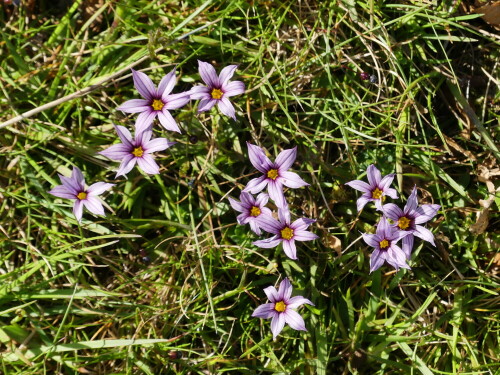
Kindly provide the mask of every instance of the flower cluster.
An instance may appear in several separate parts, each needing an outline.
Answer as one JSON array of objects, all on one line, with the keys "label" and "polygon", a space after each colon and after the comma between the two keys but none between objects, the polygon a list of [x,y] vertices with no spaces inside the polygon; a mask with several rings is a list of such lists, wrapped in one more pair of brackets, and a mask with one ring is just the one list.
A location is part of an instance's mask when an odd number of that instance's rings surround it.
[{"label": "flower cluster", "polygon": [[[121,142],[113,145],[98,153],[112,160],[121,161],[115,177],[127,175],[133,168],[137,164],[142,171],[152,175],[160,173],[160,169],[154,158],[153,153],[168,149],[176,143],[163,138],[153,138],[153,121],[158,118],[160,124],[167,130],[181,133],[180,128],[169,111],[181,108],[191,100],[201,99],[197,112],[207,111],[216,104],[222,113],[236,120],[235,110],[228,98],[245,92],[245,85],[239,81],[229,82],[238,66],[231,65],[224,68],[218,76],[213,66],[205,62],[198,61],[200,75],[206,86],[197,85],[188,91],[172,94],[176,81],[175,69],[163,77],[157,87],[145,73],[132,69],[133,82],[142,99],[130,99],[117,108],[125,113],[139,113],[135,123],[135,133],[133,138],[129,130],[123,126],[115,125],[115,129]],[[92,213],[104,216],[104,211],[101,201],[96,197],[110,188],[114,184],[97,183],[86,189],[84,185],[84,178],[80,169],[74,167],[70,178],[60,175],[61,184],[48,192],[57,197],[74,200],[73,212],[78,221],[81,221],[84,206]]]},{"label": "flower cluster", "polygon": [[[425,204],[418,207],[417,188],[414,187],[403,210],[393,203],[382,204],[386,195],[397,200],[397,192],[389,187],[393,180],[395,174],[390,174],[382,178],[380,172],[374,165],[370,165],[367,170],[368,183],[358,180],[351,181],[346,184],[357,190],[362,191],[363,195],[357,200],[357,207],[360,212],[366,204],[371,201],[375,202],[376,209],[382,211],[383,215],[378,222],[375,234],[362,234],[364,241],[374,249],[370,259],[370,272],[377,270],[386,262],[391,265],[397,270],[401,268],[410,268],[406,262],[410,259],[414,241],[414,235],[434,245],[434,235],[427,229],[420,225],[432,219],[440,208],[438,204]],[[402,239],[402,248],[396,244]]]},{"label": "flower cluster", "polygon": [[[241,193],[239,202],[233,198],[229,198],[231,206],[240,213],[237,218],[238,224],[249,224],[252,231],[259,235],[264,231],[273,235],[269,239],[254,241],[253,244],[261,248],[273,248],[281,244],[286,255],[293,260],[297,259],[296,241],[310,241],[316,239],[317,235],[306,229],[316,220],[305,218],[300,218],[292,222],[288,204],[284,192],[284,186],[291,188],[297,188],[309,185],[295,173],[289,171],[297,156],[297,148],[287,149],[279,153],[274,162],[267,157],[264,150],[258,146],[247,143],[250,162],[262,175],[249,181]],[[272,285],[264,290],[271,303],[259,306],[251,316],[263,318],[272,318],[271,329],[274,339],[280,333],[286,322],[295,330],[306,330],[304,322],[298,313],[292,310],[305,303],[312,304],[309,300],[299,296],[291,298],[292,286],[287,278],[281,282],[278,293]],[[278,220],[274,218],[270,209],[264,206],[268,203],[270,197],[278,209]],[[262,192],[267,186],[267,194]],[[261,193],[255,198],[252,194]]]},{"label": "flower cluster", "polygon": [[[124,126],[114,125],[120,141],[97,153],[120,163],[115,177],[125,176],[137,165],[146,174],[155,175],[160,173],[160,167],[155,160],[155,153],[168,149],[177,143],[161,137],[153,138],[153,126],[156,119],[165,130],[181,133],[181,129],[170,112],[181,108],[192,100],[199,100],[198,112],[208,111],[216,105],[222,114],[236,120],[236,111],[228,98],[244,93],[245,85],[239,81],[230,81],[238,65],[230,65],[222,69],[219,75],[209,63],[198,61],[199,74],[205,85],[196,85],[188,91],[173,93],[176,82],[175,68],[162,78],[158,86],[143,72],[132,70],[133,83],[142,98],[127,100],[117,109],[126,113],[138,114],[134,128],[134,135]],[[308,218],[298,218],[292,221],[292,214],[285,195],[285,187],[294,189],[310,185],[296,173],[289,170],[297,158],[297,147],[282,150],[272,162],[262,148],[247,142],[249,160],[261,175],[250,180],[240,193],[239,200],[230,197],[229,202],[233,209],[238,212],[237,221],[240,225],[249,224],[251,230],[259,236],[266,232],[271,237],[254,241],[254,245],[260,248],[273,248],[281,246],[286,256],[297,261],[297,242],[316,240],[318,236],[307,229],[316,221]],[[398,199],[397,191],[390,187],[396,174],[390,174],[383,177],[375,165],[370,165],[366,170],[368,182],[357,180],[349,181],[347,185],[363,193],[357,200],[357,210],[361,212],[368,203],[373,202],[376,208],[382,215],[373,234],[362,233],[362,237],[367,244],[374,249],[370,259],[370,272],[377,270],[386,262],[396,269],[408,268],[415,236],[434,245],[434,237],[431,231],[422,226],[437,214],[441,206],[434,204],[418,205],[417,188],[414,187],[403,209],[392,203],[383,204],[386,198]],[[292,296],[293,287],[289,279],[284,277],[277,290],[273,285],[263,289],[269,302],[258,306],[251,316],[271,320],[271,332],[275,340],[287,323],[294,330],[307,331],[305,322],[296,309],[305,304],[314,306],[312,302],[302,296]],[[76,166],[72,168],[71,177],[59,176],[61,183],[48,192],[56,197],[73,200],[73,215],[81,222],[84,207],[93,214],[105,215],[103,203],[98,196],[112,188],[114,184],[99,181],[87,187],[82,171]],[[266,207],[271,199],[277,212]]]}]

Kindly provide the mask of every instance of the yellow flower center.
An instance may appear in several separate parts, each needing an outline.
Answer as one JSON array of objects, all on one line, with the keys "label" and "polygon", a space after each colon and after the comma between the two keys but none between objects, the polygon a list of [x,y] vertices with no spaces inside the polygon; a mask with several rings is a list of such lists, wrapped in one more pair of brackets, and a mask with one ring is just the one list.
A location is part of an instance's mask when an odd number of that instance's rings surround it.
[{"label": "yellow flower center", "polygon": [[81,192],[77,194],[77,198],[80,200],[86,199],[87,195],[87,193],[85,192]]},{"label": "yellow flower center", "polygon": [[261,211],[259,207],[255,206],[253,206],[250,211],[250,216],[255,217],[259,216],[261,213]]},{"label": "yellow flower center", "polygon": [[381,241],[380,241],[379,245],[381,249],[384,249],[388,247],[389,246],[389,242],[385,239]]},{"label": "yellow flower center", "polygon": [[407,229],[409,227],[410,223],[410,219],[409,219],[406,217],[400,217],[398,220],[398,227],[403,230]]},{"label": "yellow flower center", "polygon": [[142,157],[144,153],[144,150],[140,146],[136,148],[134,148],[134,150],[132,152],[133,155],[137,157]]},{"label": "yellow flower center", "polygon": [[216,89],[216,88],[212,90],[211,93],[212,98],[215,99],[220,100],[222,98],[223,94],[223,93],[220,89]]},{"label": "yellow flower center", "polygon": [[281,230],[281,237],[286,240],[290,240],[293,237],[294,233],[293,229],[287,227]]},{"label": "yellow flower center", "polygon": [[163,103],[163,101],[158,99],[154,99],[151,105],[153,109],[153,110],[158,111],[162,109],[164,107],[165,103]]},{"label": "yellow flower center", "polygon": [[278,301],[280,302],[275,303],[274,309],[278,312],[284,312],[286,309],[286,304],[282,301]]},{"label": "yellow flower center", "polygon": [[270,169],[267,173],[267,177],[273,180],[275,180],[278,176],[278,170],[276,169]]},{"label": "yellow flower center", "polygon": [[384,193],[380,190],[381,189],[375,188],[376,189],[372,191],[372,198],[375,199],[380,199],[382,197],[382,193]]}]

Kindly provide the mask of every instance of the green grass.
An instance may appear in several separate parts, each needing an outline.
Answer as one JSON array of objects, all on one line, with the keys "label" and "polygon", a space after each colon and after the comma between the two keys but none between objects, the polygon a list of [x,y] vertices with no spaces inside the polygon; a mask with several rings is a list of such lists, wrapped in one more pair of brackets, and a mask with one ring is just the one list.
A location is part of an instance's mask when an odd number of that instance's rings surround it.
[{"label": "green grass", "polygon": [[[433,2],[279,1],[105,1],[99,10],[89,11],[87,1],[77,1],[70,7],[39,0],[34,8],[3,6],[0,48],[0,123],[32,110],[23,120],[0,127],[0,374],[496,374],[500,373],[500,293],[498,160],[499,154],[498,35],[479,15],[465,12],[470,2]],[[114,179],[117,163],[95,154],[117,140],[112,123],[132,127],[137,115],[126,116],[115,108],[128,99],[137,98],[129,68],[144,70],[156,83],[175,66],[179,79],[175,92],[187,90],[199,81],[197,59],[213,63],[218,70],[229,64],[240,64],[234,79],[245,81],[247,93],[233,98],[238,111],[235,123],[215,110],[197,115],[195,102],[172,112],[184,132],[175,134],[155,125],[155,134],[179,142],[156,158],[163,168],[159,176],[148,176],[135,169],[125,178]],[[280,249],[259,249],[251,243],[259,238],[246,226],[239,226],[228,202],[256,175],[248,160],[246,141],[266,147],[271,155],[298,145],[298,158],[292,169],[312,185],[285,192],[294,217],[317,218],[311,230],[320,236],[317,241],[298,243],[298,261],[289,260]],[[414,185],[418,185],[420,202],[441,204],[438,216],[426,225],[436,237],[436,248],[417,239],[408,270],[395,271],[388,265],[369,275],[370,248],[360,239],[360,232],[372,232],[379,216],[370,204],[358,215],[355,203],[359,193],[343,185],[352,179],[365,179],[364,170],[374,162],[384,174],[398,172],[394,183],[404,203]],[[307,297],[316,305],[299,309],[309,331],[298,332],[286,327],[274,342],[269,321],[250,317],[255,308],[267,300],[262,289],[287,277],[293,282],[295,294]],[[117,184],[105,195],[107,216],[101,218],[86,212],[80,226],[72,215],[70,202],[47,194],[59,181],[57,173],[68,175],[75,164],[83,171],[89,184],[100,180]],[[486,225],[474,227],[482,201],[492,200]],[[376,84],[360,79],[361,71],[376,76]],[[151,260],[144,262],[141,248]]]}]

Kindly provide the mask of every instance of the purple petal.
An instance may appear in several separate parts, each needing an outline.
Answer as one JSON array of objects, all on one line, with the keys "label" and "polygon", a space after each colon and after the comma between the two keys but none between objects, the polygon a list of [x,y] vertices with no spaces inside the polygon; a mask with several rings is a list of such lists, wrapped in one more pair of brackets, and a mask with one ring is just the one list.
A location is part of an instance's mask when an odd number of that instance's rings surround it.
[{"label": "purple petal", "polygon": [[311,241],[316,239],[320,237],[319,236],[311,232],[307,231],[299,230],[301,231],[294,231],[294,235],[293,239],[297,241]]},{"label": "purple petal", "polygon": [[287,149],[280,152],[275,160],[275,164],[276,164],[280,172],[282,172],[286,171],[291,167],[294,162],[296,158],[297,152],[297,147],[295,147],[291,149]]},{"label": "purple petal", "polygon": [[155,97],[160,97],[163,99],[167,97],[168,95],[172,90],[175,85],[176,81],[175,69],[174,69],[162,78],[158,87]]},{"label": "purple petal", "polygon": [[413,248],[414,242],[414,236],[413,234],[409,234],[402,239],[402,250],[405,254],[407,259],[410,259],[411,255],[411,252]]},{"label": "purple petal", "polygon": [[165,103],[164,109],[171,110],[180,108],[186,105],[191,99],[188,93],[179,93],[181,94],[176,94],[167,96],[165,99],[166,105]]},{"label": "purple petal", "polygon": [[386,217],[394,221],[398,221],[398,219],[404,215],[403,211],[395,204],[391,203],[390,203],[383,205],[383,212]]},{"label": "purple petal", "polygon": [[203,86],[193,86],[189,92],[190,98],[191,100],[208,99],[212,99],[211,95],[210,94],[211,90],[209,87]]},{"label": "purple petal", "polygon": [[434,247],[435,245],[434,240],[434,236],[432,232],[426,228],[420,225],[416,225],[413,234],[418,237],[425,241],[430,242]]},{"label": "purple petal", "polygon": [[289,225],[290,225],[291,219],[290,211],[288,205],[286,205],[278,209],[278,217],[282,227],[281,229],[283,228],[284,224]]},{"label": "purple petal", "polygon": [[76,195],[75,192],[74,192],[63,185],[57,185],[59,186],[55,186],[52,190],[48,191],[48,193],[60,198],[71,199],[76,199]]},{"label": "purple petal", "polygon": [[240,195],[240,199],[242,203],[247,209],[257,205],[254,198],[250,193],[243,191],[242,191]]},{"label": "purple petal", "polygon": [[243,82],[239,81],[232,81],[234,82],[230,82],[223,87],[224,91],[224,96],[226,97],[230,97],[242,94],[245,92],[245,86]]},{"label": "purple petal", "polygon": [[149,100],[141,99],[132,99],[125,102],[116,109],[127,113],[137,113],[147,111],[151,109],[150,101]]},{"label": "purple petal", "polygon": [[371,195],[371,187],[366,182],[359,180],[355,180],[348,182],[345,184],[355,189],[356,190],[361,191],[365,193],[370,193]]},{"label": "purple petal", "polygon": [[384,217],[382,217],[379,221],[377,225],[376,232],[377,235],[384,238],[390,235],[391,233],[390,227],[388,222],[386,218]]},{"label": "purple petal", "polygon": [[316,220],[307,218],[300,218],[296,220],[291,224],[290,223],[290,228],[297,232],[306,230],[310,225],[316,222]]},{"label": "purple petal", "polygon": [[102,204],[97,197],[93,196],[88,196],[87,199],[81,201],[83,204],[91,213],[104,216],[105,214]]},{"label": "purple petal", "polygon": [[258,178],[255,178],[249,181],[243,191],[248,192],[254,194],[258,193],[264,189],[268,183],[268,178],[267,180],[266,176],[262,176]]},{"label": "purple petal", "polygon": [[249,217],[249,219],[248,224],[249,224],[251,229],[255,234],[260,235],[261,235],[262,232],[261,231],[257,220],[253,217]]},{"label": "purple petal", "polygon": [[257,218],[259,221],[263,218],[267,216],[268,217],[272,217],[272,212],[269,208],[265,207],[261,207],[261,213]]},{"label": "purple petal", "polygon": [[283,172],[279,171],[280,175],[283,179],[282,183],[286,186],[292,188],[299,188],[304,186],[308,186],[309,184],[302,179],[294,172],[284,171]]},{"label": "purple petal", "polygon": [[129,155],[123,159],[117,171],[116,177],[120,176],[125,175],[131,171],[135,165],[137,161],[137,157],[136,157],[132,155]]},{"label": "purple petal", "polygon": [[202,79],[208,86],[212,88],[212,87],[219,86],[219,81],[218,77],[214,68],[211,64],[198,60],[199,70],[200,75]]},{"label": "purple petal", "polygon": [[264,206],[268,203],[269,197],[269,195],[265,193],[260,193],[257,197],[255,201],[255,205],[260,207]]},{"label": "purple petal", "polygon": [[115,184],[110,183],[98,182],[93,184],[88,188],[86,192],[87,192],[88,196],[94,196],[94,197],[99,195],[113,187]]},{"label": "purple petal", "polygon": [[141,132],[145,130],[150,126],[151,126],[154,119],[157,115],[158,111],[154,111],[152,110],[148,112],[143,112],[137,117],[135,125],[135,132],[137,133]]},{"label": "purple petal", "polygon": [[218,80],[219,86],[225,89],[225,87],[231,77],[233,76],[234,72],[238,66],[239,65],[231,65],[224,67],[221,71]]},{"label": "purple petal", "polygon": [[[270,239],[254,241],[253,244],[258,247],[263,248],[273,248],[277,246],[278,246],[281,241],[281,239],[277,239],[277,237],[276,236],[269,238]],[[265,230],[262,226],[260,227]]]},{"label": "purple petal", "polygon": [[123,144],[131,148],[133,147],[133,140],[132,136],[130,132],[126,127],[118,125],[115,125],[115,129],[122,143]]},{"label": "purple petal", "polygon": [[370,258],[370,273],[374,272],[376,270],[382,266],[385,260],[384,257],[384,253],[379,251],[380,250],[375,250],[372,254]]},{"label": "purple petal", "polygon": [[77,186],[83,190],[84,188],[85,182],[83,174],[81,170],[77,167],[73,167],[72,173],[71,175],[71,179],[76,182],[76,186]]},{"label": "purple petal", "polygon": [[364,197],[366,196],[361,196],[361,197],[357,199],[356,203],[357,207],[357,211],[360,212],[368,202],[372,201],[372,199],[368,198]]},{"label": "purple petal", "polygon": [[271,169],[273,168],[273,164],[265,154],[263,149],[260,147],[247,142],[248,152],[249,158],[252,165],[258,170],[263,173],[267,173]]},{"label": "purple petal", "polygon": [[224,97],[222,99],[218,100],[217,104],[220,111],[225,115],[231,118],[236,121],[235,110],[228,98]]},{"label": "purple petal", "polygon": [[283,313],[274,316],[271,321],[271,330],[273,334],[273,339],[275,339],[277,335],[281,332],[284,327],[285,323],[285,317]]},{"label": "purple petal", "polygon": [[254,219],[254,218],[250,216],[247,210],[246,211],[237,216],[237,220],[238,224],[243,225],[249,223],[250,219]]},{"label": "purple petal", "polygon": [[77,221],[81,222],[82,217],[83,213],[83,204],[81,200],[76,200],[74,203],[73,209],[73,213],[77,220]]},{"label": "purple petal", "polygon": [[77,181],[72,177],[67,177],[60,175],[59,174],[60,181],[61,179],[62,184],[68,188],[68,190],[75,192],[75,195],[82,191],[84,191],[84,184]]},{"label": "purple petal", "polygon": [[371,187],[375,187],[379,186],[381,179],[381,174],[379,170],[374,166],[376,165],[371,164],[367,169],[367,176],[369,183]]},{"label": "purple petal", "polygon": [[397,191],[395,189],[391,188],[385,188],[383,191],[383,193],[393,199],[397,199],[398,197]]},{"label": "purple petal", "polygon": [[148,144],[146,144],[143,148],[144,152],[149,153],[151,153],[165,150],[172,146],[176,144],[176,142],[171,142],[169,141],[165,138],[156,138],[146,143]]},{"label": "purple petal", "polygon": [[418,205],[417,196],[417,191],[416,186],[415,186],[412,191],[412,192],[409,197],[408,196],[407,202],[404,208],[404,213],[408,213],[416,209]]},{"label": "purple petal", "polygon": [[199,100],[201,101],[199,102],[198,107],[198,113],[206,111],[211,109],[217,102],[217,100],[213,99],[210,97],[211,98]]},{"label": "purple petal", "polygon": [[139,147],[139,146],[144,149],[145,145],[149,142],[153,134],[152,127],[150,127],[140,132],[135,134],[135,147]]},{"label": "purple petal", "polygon": [[156,93],[156,89],[153,83],[149,77],[145,73],[131,69],[132,70],[134,85],[135,87],[144,98],[148,100],[152,100]]},{"label": "purple petal", "polygon": [[283,188],[281,184],[275,181],[269,179],[268,184],[268,192],[270,197],[275,203],[278,208],[283,208],[288,205],[287,204],[286,199],[284,195]]},{"label": "purple petal", "polygon": [[391,235],[386,238],[389,240],[395,243],[402,239],[403,238],[411,234],[413,232],[402,230],[395,230],[395,228],[399,228],[397,226],[395,227],[391,227],[391,228],[393,231]]},{"label": "purple petal", "polygon": [[252,317],[255,317],[267,319],[272,317],[276,315],[277,313],[275,309],[274,308],[274,303],[266,303],[268,304],[264,304],[257,307],[252,314]]},{"label": "purple petal", "polygon": [[379,249],[380,238],[379,236],[374,234],[370,234],[362,233],[363,240],[370,246],[376,248],[374,249]]},{"label": "purple petal", "polygon": [[403,268],[410,269],[410,268],[406,263],[406,257],[404,252],[399,247],[395,245],[391,245],[389,249],[387,251],[386,261],[391,265],[398,270],[399,268]]},{"label": "purple petal", "polygon": [[379,187],[384,191],[389,188],[389,187],[392,183],[393,179],[394,179],[395,175],[394,173],[384,176],[382,179],[379,184]]},{"label": "purple petal", "polygon": [[301,296],[293,296],[287,303],[287,308],[290,309],[294,309],[304,304],[308,304],[314,306],[314,305],[310,300],[305,298]]},{"label": "purple petal", "polygon": [[136,159],[139,166],[145,173],[154,175],[155,174],[159,174],[159,167],[157,163],[156,163],[151,155],[147,154],[146,154],[141,157]]},{"label": "purple petal", "polygon": [[441,206],[436,204],[426,204],[419,207],[415,210],[416,217],[415,218],[415,224],[421,224],[426,222],[432,219],[437,213]]},{"label": "purple petal", "polygon": [[283,314],[285,318],[285,322],[294,330],[307,331],[304,320],[303,319],[297,312],[288,308],[287,309]]},{"label": "purple petal", "polygon": [[287,302],[289,299],[293,290],[293,288],[288,278],[284,278],[281,282],[278,289],[278,300]]},{"label": "purple petal", "polygon": [[290,239],[292,240],[284,240],[282,241],[283,247],[283,249],[285,253],[289,258],[293,260],[297,260],[296,249],[296,247],[294,239]]},{"label": "purple petal", "polygon": [[110,159],[115,160],[121,160],[126,157],[126,156],[131,154],[131,149],[129,146],[119,143],[121,144],[117,144],[113,145],[102,151],[98,152],[98,154],[102,155]]},{"label": "purple petal", "polygon": [[283,229],[283,224],[278,221],[271,216],[267,215],[263,216],[259,216],[259,226],[265,231],[269,233],[276,234],[276,235],[280,234],[281,229]]},{"label": "purple petal", "polygon": [[234,199],[230,197],[228,199],[232,208],[236,211],[241,212],[242,212],[246,211],[246,207],[244,207],[241,203]]},{"label": "purple petal", "polygon": [[274,286],[270,286],[265,288],[264,287],[264,292],[269,300],[273,303],[273,310],[274,308],[274,303],[278,302],[280,300],[279,297],[279,293]]},{"label": "purple petal", "polygon": [[159,120],[161,124],[165,129],[181,133],[181,132],[175,120],[172,116],[167,110],[164,110],[160,112],[159,111],[158,116]]}]

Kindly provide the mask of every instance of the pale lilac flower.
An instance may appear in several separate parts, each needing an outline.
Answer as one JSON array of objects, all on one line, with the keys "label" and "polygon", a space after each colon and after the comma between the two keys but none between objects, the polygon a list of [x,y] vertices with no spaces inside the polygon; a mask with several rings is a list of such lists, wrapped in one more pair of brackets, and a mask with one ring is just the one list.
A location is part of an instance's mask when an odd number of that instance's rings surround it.
[{"label": "pale lilac flower", "polygon": [[382,217],[377,226],[375,234],[362,234],[364,240],[367,244],[375,249],[372,254],[370,260],[370,273],[378,269],[385,261],[398,270],[402,268],[410,269],[406,262],[406,256],[402,249],[395,244],[400,240],[410,234],[408,233],[397,229],[389,225],[386,218]]},{"label": "pale lilac flower", "polygon": [[198,106],[198,112],[208,111],[216,104],[223,114],[236,121],[235,110],[228,98],[237,95],[243,94],[245,90],[245,86],[243,82],[239,81],[228,82],[233,75],[237,65],[229,65],[221,70],[219,77],[211,64],[198,60],[199,68],[199,72],[202,79],[207,86],[195,86],[190,90],[191,99],[196,100],[201,99]]},{"label": "pale lilac flower", "polygon": [[144,99],[136,99],[128,100],[117,109],[127,113],[140,113],[136,121],[136,131],[139,132],[146,129],[153,121],[157,116],[162,126],[166,129],[177,132],[181,132],[176,122],[168,110],[177,109],[188,103],[190,99],[189,92],[185,92],[171,95],[170,94],[176,82],[175,70],[173,70],[162,78],[157,89],[150,78],[144,73],[132,69],[133,79],[135,87]]},{"label": "pale lilac flower", "polygon": [[80,169],[74,166],[71,177],[67,177],[59,175],[62,185],[58,185],[48,192],[56,197],[74,200],[73,213],[78,221],[81,222],[83,211],[83,205],[92,213],[105,216],[104,208],[98,196],[111,188],[115,184],[100,182],[95,183],[86,189],[84,177]]},{"label": "pale lilac flower", "polygon": [[268,192],[270,197],[279,208],[283,208],[287,205],[283,190],[283,185],[292,188],[297,188],[309,185],[299,177],[296,173],[288,171],[296,159],[297,147],[280,152],[274,163],[266,156],[263,149],[247,142],[248,150],[250,161],[255,168],[264,174],[260,177],[252,179],[243,190],[255,194],[261,191],[267,186]]},{"label": "pale lilac flower", "polygon": [[159,174],[159,167],[151,154],[155,152],[165,150],[177,142],[170,142],[164,138],[156,138],[151,141],[152,131],[151,126],[142,131],[137,131],[133,139],[129,130],[122,126],[115,125],[115,128],[122,143],[113,145],[98,153],[114,160],[121,161],[116,177],[126,174],[131,171],[136,162],[144,172],[150,174]]},{"label": "pale lilac flower", "polygon": [[259,236],[261,233],[259,223],[263,216],[272,216],[271,210],[265,206],[267,203],[269,198],[268,194],[262,193],[257,196],[257,198],[246,192],[241,192],[240,197],[240,202],[230,197],[229,200],[233,209],[242,213],[237,216],[237,220],[240,225],[250,224],[251,230]]},{"label": "pale lilac flower", "polygon": [[384,205],[382,209],[385,216],[394,222],[393,226],[400,230],[408,232],[410,234],[402,239],[402,248],[408,260],[410,257],[414,241],[414,235],[425,241],[429,242],[435,247],[434,236],[431,231],[421,225],[432,219],[437,213],[441,206],[436,204],[425,204],[418,207],[417,192],[416,185],[412,191],[403,210],[402,210],[395,204],[390,203]]},{"label": "pale lilac flower", "polygon": [[278,210],[279,221],[270,216],[263,216],[259,222],[259,226],[265,231],[276,235],[268,239],[256,241],[252,244],[262,248],[272,248],[277,246],[282,243],[285,254],[290,258],[296,260],[297,258],[295,241],[309,241],[317,239],[317,235],[306,230],[315,220],[306,218],[300,218],[291,223],[290,213],[287,207],[286,208]]},{"label": "pale lilac flower", "polygon": [[385,198],[386,195],[394,199],[398,198],[396,190],[392,188],[389,188],[394,178],[395,174],[391,174],[387,175],[382,178],[379,170],[372,164],[367,169],[367,175],[369,183],[358,180],[351,181],[345,184],[363,193],[362,195],[357,201],[357,210],[361,211],[364,206],[370,201],[374,201],[376,206],[377,210],[381,210],[382,206],[382,202]]},{"label": "pale lilac flower", "polygon": [[273,339],[276,339],[277,335],[281,332],[286,322],[291,328],[296,330],[307,331],[303,318],[294,310],[304,304],[314,305],[311,301],[301,296],[297,296],[291,297],[292,291],[292,287],[287,277],[280,284],[278,292],[274,286],[270,286],[264,289],[264,291],[271,303],[268,303],[261,305],[253,312],[252,317],[264,318],[265,319],[272,318],[271,323],[271,330],[273,335]]}]

